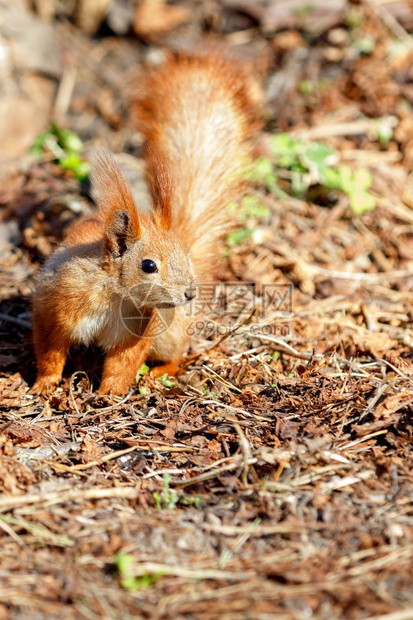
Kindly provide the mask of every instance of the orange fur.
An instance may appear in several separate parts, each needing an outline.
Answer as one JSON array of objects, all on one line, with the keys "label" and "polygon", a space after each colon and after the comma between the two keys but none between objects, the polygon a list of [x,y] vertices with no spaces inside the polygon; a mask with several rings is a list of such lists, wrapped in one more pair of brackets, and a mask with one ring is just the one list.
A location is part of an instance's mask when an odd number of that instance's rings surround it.
[{"label": "orange fur", "polygon": [[170,229],[172,221],[172,207],[171,203],[172,193],[172,186],[169,167],[169,163],[166,159],[164,154],[157,149],[155,145],[148,141],[146,148],[151,164],[149,171],[149,181],[151,193],[153,201],[153,208],[155,221],[164,229]]},{"label": "orange fur", "polygon": [[139,339],[134,342],[128,347],[121,345],[110,350],[106,355],[103,375],[100,390],[101,392],[106,393],[112,390],[115,394],[124,394],[133,383],[140,368],[145,361],[148,352],[153,341],[149,339]]},{"label": "orange fur", "polygon": [[[253,122],[245,80],[240,69],[216,54],[201,58],[169,58],[165,65],[150,70],[134,102],[135,122],[146,138],[146,158],[153,204],[151,216],[139,211],[134,204],[131,191],[110,154],[100,149],[92,160],[94,195],[100,211],[95,215],[81,220],[64,242],[49,259],[39,278],[33,301],[34,337],[38,370],[34,391],[47,392],[59,382],[70,346],[74,343],[98,343],[106,352],[100,391],[122,394],[132,385],[140,366],[147,360],[163,363],[168,372],[176,370],[187,344],[187,318],[183,306],[192,297],[195,278],[212,268],[212,260],[218,253],[219,238],[232,226],[228,203],[238,198],[242,189],[242,174],[249,157],[248,137],[256,127]],[[161,319],[170,327],[159,334],[152,331]]]}]

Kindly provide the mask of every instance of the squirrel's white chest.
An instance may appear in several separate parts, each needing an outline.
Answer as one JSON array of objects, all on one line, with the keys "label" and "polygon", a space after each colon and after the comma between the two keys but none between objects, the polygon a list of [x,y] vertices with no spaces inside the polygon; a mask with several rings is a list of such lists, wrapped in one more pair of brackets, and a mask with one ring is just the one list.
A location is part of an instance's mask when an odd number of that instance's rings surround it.
[{"label": "squirrel's white chest", "polygon": [[77,343],[87,345],[96,344],[107,350],[119,344],[124,343],[132,339],[133,333],[128,329],[119,311],[119,307],[115,305],[114,307],[100,312],[91,312],[84,315],[78,319],[72,329],[72,340]]}]

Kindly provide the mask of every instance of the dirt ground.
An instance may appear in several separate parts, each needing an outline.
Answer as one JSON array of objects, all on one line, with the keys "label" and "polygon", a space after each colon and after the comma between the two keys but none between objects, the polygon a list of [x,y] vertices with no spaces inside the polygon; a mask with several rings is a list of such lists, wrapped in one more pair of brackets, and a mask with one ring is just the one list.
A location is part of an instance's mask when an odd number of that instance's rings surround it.
[{"label": "dirt ground", "polygon": [[[299,620],[372,619],[403,620],[413,619],[413,454],[412,445],[413,313],[413,7],[408,0],[325,1],[273,0],[180,1],[173,4],[121,0],[71,3],[39,0],[32,2],[0,3],[0,282],[0,619],[17,618],[131,618]],[[257,80],[257,113],[264,123],[255,149],[272,170],[253,179],[249,193],[252,206],[222,257],[220,296],[253,300],[253,306],[230,305],[230,313],[215,312],[206,326],[195,317],[191,347],[180,376],[159,381],[146,372],[125,399],[96,393],[102,359],[98,350],[73,349],[60,386],[47,401],[28,393],[35,377],[30,301],[39,269],[75,218],[94,209],[86,183],[81,184],[49,148],[34,156],[27,150],[51,120],[79,135],[86,149],[99,143],[114,151],[139,200],[147,200],[141,156],[142,141],[128,118],[128,96],[146,63],[161,60],[164,48],[191,51],[208,44],[222,46],[252,69]],[[269,152],[272,136],[287,132],[299,144],[325,143],[334,149],[340,166],[371,175],[368,197],[374,209],[357,212],[352,192],[323,187],[319,178],[308,183],[301,195],[294,183],[305,182],[315,171],[285,164]],[[265,310],[255,302],[271,293],[273,302]],[[361,180],[356,189],[355,201],[366,199]]]}]

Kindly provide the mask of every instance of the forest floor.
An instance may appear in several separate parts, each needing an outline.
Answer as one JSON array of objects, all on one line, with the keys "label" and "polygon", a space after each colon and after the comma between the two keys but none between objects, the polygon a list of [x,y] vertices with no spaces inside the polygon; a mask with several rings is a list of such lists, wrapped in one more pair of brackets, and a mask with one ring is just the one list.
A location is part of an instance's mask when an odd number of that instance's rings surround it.
[{"label": "forest floor", "polygon": [[[298,2],[245,2],[202,3],[189,1],[172,6],[146,3],[147,16],[128,3],[115,2],[99,28],[85,16],[53,15],[53,3],[45,3],[40,18],[22,6],[14,11],[15,29],[0,21],[0,48],[22,51],[1,66],[0,112],[3,150],[0,162],[0,618],[158,618],[323,620],[371,618],[413,619],[413,312],[413,11],[408,1],[314,2],[312,11]],[[140,136],[134,132],[127,114],[127,92],[146,62],[161,59],[163,46],[190,51],[207,42],[226,45],[232,54],[253,68],[260,84],[255,95],[263,124],[251,190],[241,204],[239,228],[229,236],[220,276],[223,283],[207,319],[194,315],[192,346],[180,375],[156,380],[146,371],[125,399],[96,394],[102,360],[99,351],[73,349],[62,383],[46,401],[29,394],[36,370],[31,335],[31,296],[40,267],[76,217],[94,210],[85,185],[76,180],[77,164],[61,167],[55,146],[65,140],[52,131],[36,156],[26,150],[50,119],[80,136],[85,148],[101,143],[115,152],[139,199],[146,199]]]}]

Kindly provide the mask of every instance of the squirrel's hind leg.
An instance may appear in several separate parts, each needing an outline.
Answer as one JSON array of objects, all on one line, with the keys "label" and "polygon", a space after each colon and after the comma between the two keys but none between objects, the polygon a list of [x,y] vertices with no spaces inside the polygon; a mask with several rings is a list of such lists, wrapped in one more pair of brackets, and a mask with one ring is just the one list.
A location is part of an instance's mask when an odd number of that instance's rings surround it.
[{"label": "squirrel's hind leg", "polygon": [[184,354],[189,340],[188,327],[191,318],[187,316],[183,307],[176,308],[173,320],[166,330],[156,335],[151,349],[148,356],[148,361],[154,364],[154,368],[152,370],[152,374],[157,377],[161,376],[166,373],[173,375],[177,374],[180,365],[184,358]]},{"label": "squirrel's hind leg", "polygon": [[161,377],[166,374],[172,376],[177,375],[180,370],[179,365],[180,367],[181,360],[177,361],[155,366],[151,369],[151,373],[153,377],[157,378]]}]

